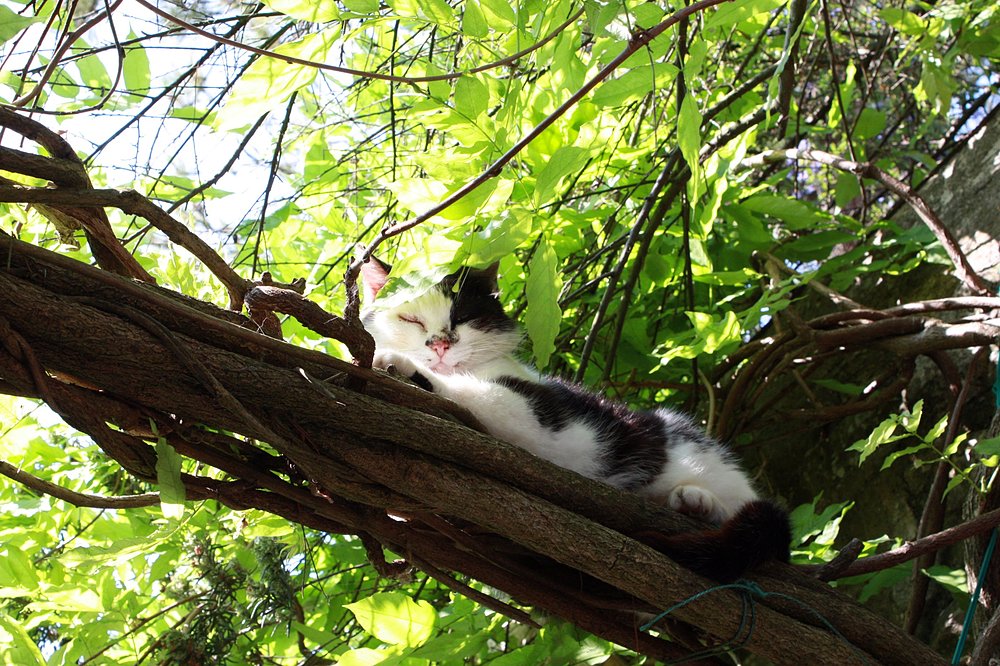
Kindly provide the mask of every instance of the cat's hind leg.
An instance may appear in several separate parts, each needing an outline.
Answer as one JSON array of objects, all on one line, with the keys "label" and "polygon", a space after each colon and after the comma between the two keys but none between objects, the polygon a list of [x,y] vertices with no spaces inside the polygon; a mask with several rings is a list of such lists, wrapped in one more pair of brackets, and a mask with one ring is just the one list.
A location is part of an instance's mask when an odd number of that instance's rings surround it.
[{"label": "cat's hind leg", "polygon": [[641,493],[678,511],[721,524],[732,516],[744,505],[757,497],[745,474],[726,450],[710,440],[704,441],[685,440],[668,447],[668,458],[663,470]]}]

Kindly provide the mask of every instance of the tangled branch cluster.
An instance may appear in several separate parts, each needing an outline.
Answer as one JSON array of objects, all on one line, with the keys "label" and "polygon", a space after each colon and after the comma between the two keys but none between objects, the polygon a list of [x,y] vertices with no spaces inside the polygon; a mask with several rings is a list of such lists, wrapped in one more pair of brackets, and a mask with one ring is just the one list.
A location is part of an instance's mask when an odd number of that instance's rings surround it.
[{"label": "tangled branch cluster", "polygon": [[[230,270],[212,268],[231,294],[247,300],[250,318],[155,287],[114,245],[101,205],[115,205],[143,216],[212,267],[219,264],[139,194],[91,191],[78,165],[65,158],[42,158],[52,174],[67,173],[54,189],[5,185],[2,199],[60,208],[87,231],[102,271],[2,235],[0,249],[6,258],[2,272],[0,386],[5,393],[41,398],[139,479],[155,480],[155,456],[149,441],[162,437],[179,452],[225,473],[227,480],[185,473],[183,481],[190,499],[214,499],[235,509],[259,508],[321,531],[362,535],[376,567],[388,575],[410,565],[519,620],[531,622],[522,610],[474,591],[447,572],[460,571],[614,641],[659,658],[679,658],[698,647],[698,639],[673,628],[673,643],[634,631],[633,610],[659,610],[698,593],[706,585],[628,535],[651,529],[674,531],[693,527],[684,517],[645,506],[639,500],[568,473],[462,425],[474,423],[456,407],[379,373],[257,333],[257,326],[277,333],[267,322],[271,311],[286,312],[370,358],[371,344],[365,334],[302,299],[299,285],[249,284]],[[804,572],[774,564],[760,573],[759,584],[817,609],[843,636],[830,635],[808,610],[768,597],[745,644],[751,651],[786,662],[822,658],[851,664],[859,653],[886,663],[935,663],[939,658],[882,620],[841,597]],[[856,310],[803,323],[788,335],[750,346],[728,395],[742,402],[752,386],[801,355],[808,345],[817,353],[876,343],[907,357],[962,345],[987,344],[996,331],[994,320],[946,323],[928,318],[929,313],[954,309],[985,311],[998,307],[997,299],[978,297],[921,303],[877,312]],[[739,634],[740,598],[734,593],[706,597],[677,611],[677,619],[721,639]],[[5,110],[2,124],[40,142],[53,140],[42,126]],[[1,167],[35,176],[19,154],[4,151]],[[381,544],[406,556],[407,566],[385,562]],[[828,579],[850,571],[850,557],[820,574]],[[963,532],[986,529],[999,520],[994,511]],[[153,499],[146,496],[116,500],[120,506],[144,505]],[[733,429],[724,407],[718,429]],[[100,500],[63,495],[82,504]],[[921,548],[940,547],[946,536]]]}]

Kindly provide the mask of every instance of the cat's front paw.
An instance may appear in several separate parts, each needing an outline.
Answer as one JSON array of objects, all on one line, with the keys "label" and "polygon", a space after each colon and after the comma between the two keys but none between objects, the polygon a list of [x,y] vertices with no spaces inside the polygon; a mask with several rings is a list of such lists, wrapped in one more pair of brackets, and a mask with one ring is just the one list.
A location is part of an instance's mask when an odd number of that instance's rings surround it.
[{"label": "cat's front paw", "polygon": [[426,376],[431,373],[407,356],[392,351],[380,352],[376,351],[373,360],[373,367],[396,373],[413,381],[416,385],[429,391],[433,391],[433,386]]},{"label": "cat's front paw", "polygon": [[701,487],[692,485],[679,485],[672,490],[668,498],[668,504],[673,510],[713,522],[721,522],[724,517],[724,512],[720,501],[715,494]]},{"label": "cat's front paw", "polygon": [[376,351],[372,363],[373,367],[388,371],[393,370],[399,374],[408,377],[419,370],[417,365],[413,360],[406,356],[392,351],[380,352]]}]

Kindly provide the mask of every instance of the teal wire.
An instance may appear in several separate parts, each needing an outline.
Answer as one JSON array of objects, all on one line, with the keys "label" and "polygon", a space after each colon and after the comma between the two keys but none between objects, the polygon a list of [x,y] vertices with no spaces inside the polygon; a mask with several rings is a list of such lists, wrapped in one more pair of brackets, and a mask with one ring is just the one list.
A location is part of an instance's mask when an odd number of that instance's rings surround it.
[{"label": "teal wire", "polygon": [[951,662],[953,666],[959,664],[971,626],[973,616],[977,607],[983,582],[987,574],[989,565],[997,544],[999,529],[994,528],[983,557],[977,580],[977,583],[963,622],[963,627]]},{"label": "teal wire", "polygon": [[[957,665],[960,661],[971,626],[973,617],[980,597],[982,585],[995,549],[998,538],[998,528],[994,528],[985,551],[977,579],[976,587],[972,596],[963,621],[963,627],[951,661],[953,666]],[[1000,359],[998,359],[997,370],[995,374],[994,391],[996,408],[1000,411]]]},{"label": "teal wire", "polygon": [[[750,638],[754,630],[756,618],[756,599],[779,598],[796,604],[812,613],[831,633],[857,653],[862,663],[866,664],[870,663],[865,654],[845,637],[817,610],[805,602],[792,596],[781,593],[768,592],[752,581],[741,580],[734,583],[713,586],[675,604],[639,628],[643,631],[647,631],[654,625],[675,611],[715,591],[731,589],[742,593],[743,610],[740,624],[732,638],[720,645],[692,655],[687,656],[683,661],[665,663],[682,663],[691,659],[712,656],[744,645]],[[745,629],[745,635],[737,641]]]}]

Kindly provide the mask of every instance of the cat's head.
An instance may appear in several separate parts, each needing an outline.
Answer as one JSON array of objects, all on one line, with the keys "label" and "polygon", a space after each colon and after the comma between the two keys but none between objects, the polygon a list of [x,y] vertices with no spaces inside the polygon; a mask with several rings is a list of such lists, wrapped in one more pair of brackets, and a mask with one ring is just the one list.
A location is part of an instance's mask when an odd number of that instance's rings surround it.
[{"label": "cat's head", "polygon": [[[364,324],[375,340],[377,349],[402,353],[440,374],[465,373],[475,374],[480,367],[498,358],[512,354],[520,343],[521,335],[514,321],[507,316],[498,297],[497,268],[496,264],[484,269],[464,268],[446,277],[434,287],[415,299],[394,306],[370,308],[363,317]],[[388,279],[390,266],[373,257],[362,268],[361,274],[369,306]]]}]

